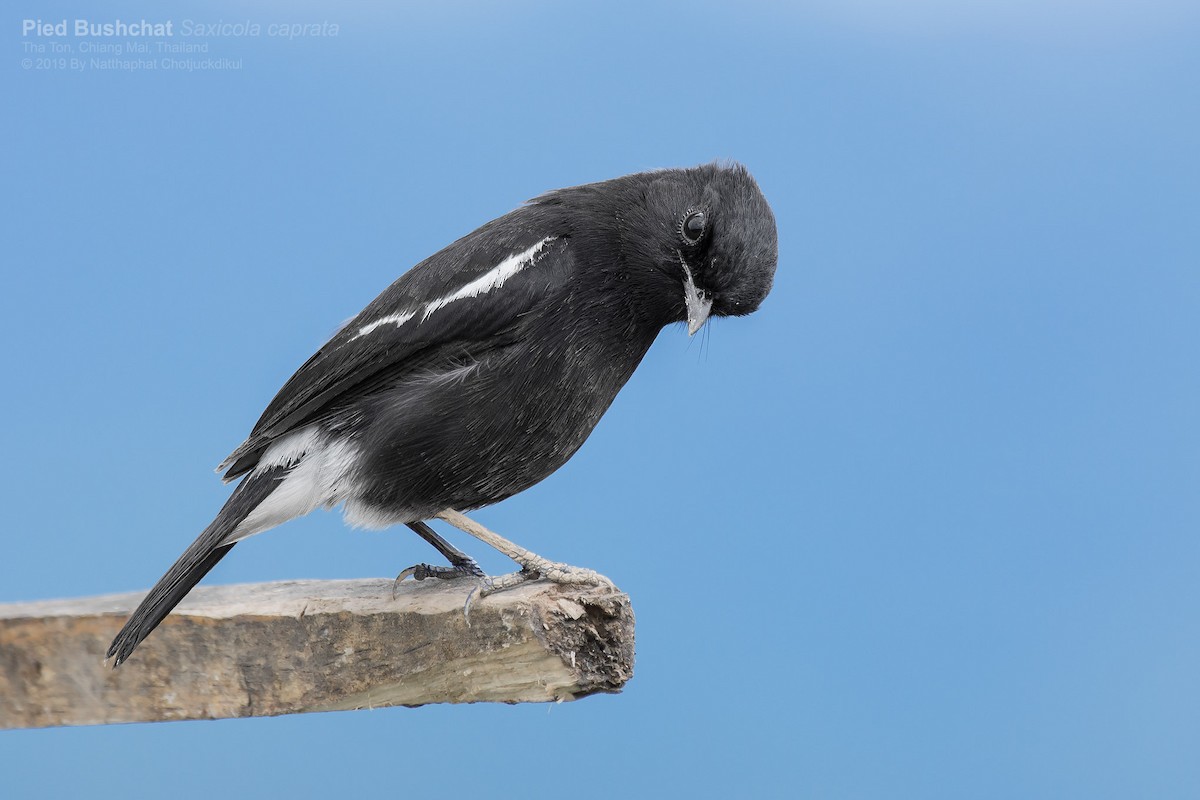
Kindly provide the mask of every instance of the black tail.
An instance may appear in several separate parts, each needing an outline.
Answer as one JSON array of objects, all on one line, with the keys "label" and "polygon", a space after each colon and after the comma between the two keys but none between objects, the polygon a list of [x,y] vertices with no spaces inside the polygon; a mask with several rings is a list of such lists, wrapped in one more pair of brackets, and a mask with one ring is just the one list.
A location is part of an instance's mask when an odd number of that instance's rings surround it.
[{"label": "black tail", "polygon": [[213,521],[186,550],[154,586],[132,614],[107,650],[107,657],[113,661],[113,668],[119,667],[170,612],[235,544],[221,544],[247,516],[276,488],[287,469],[277,467],[260,474],[251,474],[241,482]]}]

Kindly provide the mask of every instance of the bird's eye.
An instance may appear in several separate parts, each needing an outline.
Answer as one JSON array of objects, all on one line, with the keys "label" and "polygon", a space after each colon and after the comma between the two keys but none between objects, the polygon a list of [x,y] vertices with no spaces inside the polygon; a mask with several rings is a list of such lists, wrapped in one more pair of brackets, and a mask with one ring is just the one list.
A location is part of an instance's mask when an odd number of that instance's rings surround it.
[{"label": "bird's eye", "polygon": [[707,219],[705,213],[700,210],[690,210],[680,223],[680,235],[686,244],[693,245],[699,243],[706,233],[707,227]]}]

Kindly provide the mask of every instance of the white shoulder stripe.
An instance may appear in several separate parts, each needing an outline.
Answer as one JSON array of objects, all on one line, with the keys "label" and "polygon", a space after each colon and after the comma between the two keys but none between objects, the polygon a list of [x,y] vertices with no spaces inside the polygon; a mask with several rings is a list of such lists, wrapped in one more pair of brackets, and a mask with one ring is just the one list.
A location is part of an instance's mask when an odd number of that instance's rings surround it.
[{"label": "white shoulder stripe", "polygon": [[370,333],[379,327],[388,324],[395,324],[398,328],[415,316],[415,312],[403,312],[403,313],[386,316],[372,322],[362,327],[354,338],[358,338]]},{"label": "white shoulder stripe", "polygon": [[477,296],[491,291],[502,286],[509,279],[533,262],[534,258],[548,242],[552,241],[554,237],[546,237],[523,252],[511,256],[486,273],[447,296],[426,304],[422,319],[426,319],[437,310],[451,303],[464,298]]},{"label": "white shoulder stripe", "polygon": [[486,273],[448,295],[426,303],[418,310],[406,311],[384,317],[362,326],[354,338],[358,338],[369,334],[381,326],[390,324],[401,327],[420,313],[422,322],[438,310],[456,301],[470,297],[476,297],[498,288],[522,270],[533,263],[539,252],[557,237],[546,237],[524,251],[513,255],[505,259]]}]

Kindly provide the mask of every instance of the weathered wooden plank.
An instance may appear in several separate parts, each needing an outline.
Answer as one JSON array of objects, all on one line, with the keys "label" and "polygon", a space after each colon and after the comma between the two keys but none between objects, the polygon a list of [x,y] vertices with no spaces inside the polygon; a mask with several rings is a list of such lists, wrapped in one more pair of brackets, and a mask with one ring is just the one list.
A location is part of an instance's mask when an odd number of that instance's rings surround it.
[{"label": "weathered wooden plank", "polygon": [[634,619],[628,596],[612,589],[563,587],[537,581],[473,602],[469,620],[462,614],[469,581],[405,583],[394,600],[390,579],[345,581],[303,581],[197,588],[117,671],[103,665],[103,652],[142,593],[0,605],[0,728],[238,717],[446,702],[540,702],[570,700],[593,693],[619,691],[633,673]]}]

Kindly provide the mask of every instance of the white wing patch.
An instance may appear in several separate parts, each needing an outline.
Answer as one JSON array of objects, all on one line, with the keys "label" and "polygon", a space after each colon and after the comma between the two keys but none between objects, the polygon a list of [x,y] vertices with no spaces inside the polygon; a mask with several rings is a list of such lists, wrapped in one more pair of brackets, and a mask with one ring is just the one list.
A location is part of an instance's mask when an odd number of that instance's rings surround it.
[{"label": "white wing patch", "polygon": [[416,312],[405,312],[403,313],[390,315],[374,321],[362,327],[354,338],[358,338],[372,332],[379,327],[388,324],[395,324],[398,328],[414,317]]},{"label": "white wing patch", "polygon": [[554,237],[547,237],[538,242],[527,250],[509,257],[488,272],[449,295],[426,304],[423,313],[422,319],[426,319],[437,310],[451,303],[464,298],[478,296],[500,287],[508,280],[534,261],[535,257],[548,242],[552,241]]},{"label": "white wing patch", "polygon": [[486,273],[448,295],[428,302],[416,310],[405,311],[378,319],[361,327],[354,338],[364,337],[383,325],[402,326],[420,314],[423,321],[440,309],[456,301],[485,294],[501,287],[507,281],[534,262],[539,252],[557,237],[546,237],[524,251],[508,257]]}]

